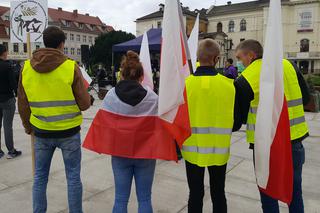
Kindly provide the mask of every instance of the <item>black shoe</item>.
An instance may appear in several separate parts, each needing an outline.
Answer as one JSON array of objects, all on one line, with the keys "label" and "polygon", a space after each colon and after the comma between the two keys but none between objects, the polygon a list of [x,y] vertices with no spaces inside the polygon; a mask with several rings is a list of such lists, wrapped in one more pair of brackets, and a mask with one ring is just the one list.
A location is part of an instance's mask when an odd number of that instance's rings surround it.
[{"label": "black shoe", "polygon": [[1,149],[0,152],[0,160],[5,154]]},{"label": "black shoe", "polygon": [[23,153],[20,151],[15,150],[11,152],[8,152],[7,159],[12,159],[17,157],[21,155]]}]

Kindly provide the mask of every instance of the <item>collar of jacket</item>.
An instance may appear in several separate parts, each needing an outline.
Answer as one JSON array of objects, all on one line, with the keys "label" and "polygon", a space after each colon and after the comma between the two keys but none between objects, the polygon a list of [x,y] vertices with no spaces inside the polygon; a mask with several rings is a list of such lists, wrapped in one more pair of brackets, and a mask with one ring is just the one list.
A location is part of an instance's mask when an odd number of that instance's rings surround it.
[{"label": "collar of jacket", "polygon": [[196,71],[193,75],[196,76],[215,76],[219,73],[217,71],[214,67],[208,66],[202,66],[198,67]]}]

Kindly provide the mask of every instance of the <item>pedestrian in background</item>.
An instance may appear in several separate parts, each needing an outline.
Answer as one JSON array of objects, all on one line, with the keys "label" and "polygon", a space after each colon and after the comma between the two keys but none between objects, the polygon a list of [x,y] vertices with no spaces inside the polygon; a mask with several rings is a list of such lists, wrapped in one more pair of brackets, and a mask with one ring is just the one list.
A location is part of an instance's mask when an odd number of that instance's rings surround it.
[{"label": "pedestrian in background", "polygon": [[82,185],[80,176],[81,168],[81,150],[80,127],[82,123],[82,115],[81,111],[87,110],[90,106],[90,97],[84,84],[82,74],[76,62],[68,59],[63,53],[65,40],[66,38],[64,32],[56,27],[49,27],[43,31],[43,39],[45,47],[35,51],[31,60],[27,60],[24,65],[19,81],[18,96],[18,105],[21,118],[27,134],[34,133],[35,137],[34,152],[35,150],[35,169],[33,189],[33,213],[45,213],[47,210],[47,198],[46,194],[48,179],[52,157],[57,148],[61,149],[65,167],[68,189],[69,213],[82,213]]},{"label": "pedestrian in background", "polygon": [[[5,142],[8,152],[7,158],[10,159],[20,156],[22,153],[21,151],[17,151],[14,147],[13,132],[13,121],[16,108],[16,102],[15,97],[17,93],[17,87],[14,70],[12,68],[11,64],[7,61],[7,57],[8,53],[7,49],[4,45],[0,44],[0,131],[3,122]],[[0,132],[0,158],[4,157],[4,153],[1,149],[1,130]]]},{"label": "pedestrian in background", "polygon": [[226,63],[225,61],[224,76],[231,79],[236,79],[238,76],[238,72],[237,68],[233,65],[233,59],[229,58],[231,59],[227,59]]}]

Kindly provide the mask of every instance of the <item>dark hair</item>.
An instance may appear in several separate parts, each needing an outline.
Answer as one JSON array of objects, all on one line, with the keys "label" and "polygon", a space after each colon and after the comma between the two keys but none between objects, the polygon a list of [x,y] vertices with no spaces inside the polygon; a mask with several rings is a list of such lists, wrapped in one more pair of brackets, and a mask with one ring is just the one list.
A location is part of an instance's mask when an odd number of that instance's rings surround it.
[{"label": "dark hair", "polygon": [[255,53],[257,58],[262,58],[263,56],[263,48],[259,41],[251,39],[247,40],[242,41],[238,46],[237,45],[236,51],[241,50],[247,51],[251,51]]},{"label": "dark hair", "polygon": [[59,28],[54,26],[49,26],[51,27],[46,28],[43,33],[43,38],[44,44],[46,48],[58,48],[60,44],[65,42],[66,38],[66,37],[63,31]]},{"label": "dark hair", "polygon": [[227,62],[230,62],[228,63],[233,64],[233,59],[229,58],[228,60],[227,58]]},{"label": "dark hair", "polygon": [[7,53],[7,49],[5,45],[1,44],[0,45],[0,56],[2,56],[6,51]]},{"label": "dark hair", "polygon": [[128,51],[125,56],[123,56],[121,64],[121,75],[124,80],[134,80],[139,81],[142,76],[144,75],[144,72],[143,67],[140,61],[138,54],[132,51]]}]

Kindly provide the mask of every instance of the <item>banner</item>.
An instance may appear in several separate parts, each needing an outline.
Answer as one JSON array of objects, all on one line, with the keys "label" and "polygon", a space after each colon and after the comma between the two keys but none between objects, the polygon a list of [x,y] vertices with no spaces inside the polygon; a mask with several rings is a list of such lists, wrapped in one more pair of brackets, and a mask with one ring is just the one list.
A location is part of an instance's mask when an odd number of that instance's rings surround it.
[{"label": "banner", "polygon": [[47,28],[48,24],[48,4],[47,0],[25,0],[23,1],[11,1],[10,16],[10,37],[11,43],[26,43],[27,39],[27,33],[30,33],[30,42],[43,42],[42,35],[43,31]]}]

